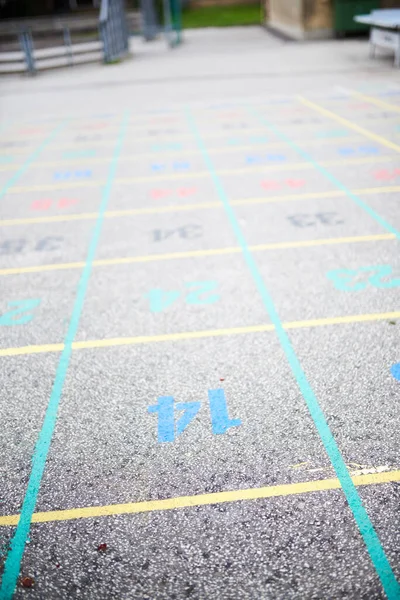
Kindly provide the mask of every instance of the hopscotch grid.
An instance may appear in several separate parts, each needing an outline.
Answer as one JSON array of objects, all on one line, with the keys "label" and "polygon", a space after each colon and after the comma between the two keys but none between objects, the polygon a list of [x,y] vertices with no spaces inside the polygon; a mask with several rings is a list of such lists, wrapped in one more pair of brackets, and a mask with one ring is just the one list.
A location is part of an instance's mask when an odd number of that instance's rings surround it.
[{"label": "hopscotch grid", "polygon": [[[333,487],[331,488],[326,488],[329,489],[338,489],[341,487],[339,481],[340,480],[320,480],[325,482],[328,481],[333,481],[336,483],[331,485],[333,485]],[[398,318],[400,315],[400,313],[386,313],[386,315],[384,318]],[[285,327],[286,325],[288,329],[291,328],[295,328],[290,326],[293,324],[289,323],[286,323],[288,324],[283,323],[282,325]],[[394,239],[394,234],[387,234],[389,237],[389,235],[392,237],[379,238],[382,239]],[[229,249],[233,252],[238,252],[240,251],[240,247],[239,249],[235,248],[231,248],[233,249]],[[369,485],[366,483],[358,483],[355,485]],[[393,471],[393,473],[399,474],[400,472],[398,471]],[[84,265],[85,263],[73,263],[76,264],[80,264],[82,267],[82,264]],[[118,183],[118,181],[116,178],[113,182]],[[152,177],[151,180],[153,181],[157,178]],[[141,257],[146,259],[146,260],[151,257]],[[96,261],[93,261],[93,267],[96,263]],[[215,502],[208,502],[205,504],[210,504]],[[313,242],[316,240],[311,240],[308,242]],[[360,315],[361,317],[365,316],[369,316],[367,315]],[[350,161],[346,161],[346,166],[349,162]],[[339,243],[335,241],[336,242],[328,242],[331,243]],[[375,482],[372,483],[381,483],[377,481]],[[164,179],[166,177],[161,177],[161,179]],[[136,259],[139,257],[131,257]],[[314,320],[314,325],[310,325],[312,326],[315,326],[315,322]],[[310,482],[308,482],[304,482],[305,485],[306,484]],[[0,526],[1,524],[1,516],[0,518]],[[297,322],[300,323],[307,323],[305,322]],[[140,512],[138,511],[130,511],[133,512]],[[274,329],[273,325],[272,327],[272,331]],[[67,161],[63,162],[64,165]],[[346,141],[348,141],[348,138],[346,138]],[[254,248],[255,248],[254,246],[253,250],[256,251]],[[397,481],[399,479],[394,479],[395,480]],[[303,493],[301,492],[295,492],[298,493]],[[374,160],[376,163],[376,158]],[[286,165],[286,167],[287,169],[288,165]],[[387,317],[387,315],[389,315],[391,316]],[[395,315],[397,316],[393,317],[393,315]],[[71,345],[74,346],[74,343]],[[393,479],[391,479],[389,480],[392,481]],[[117,514],[121,514],[119,513],[114,513]],[[345,317],[343,318],[347,318],[349,317]],[[302,325],[300,326],[304,326],[306,325]],[[358,478],[354,478],[352,479],[356,479]],[[303,485],[303,484],[299,484],[299,485]],[[61,163],[62,162],[58,163],[61,164]],[[234,202],[231,203],[234,204]],[[59,349],[62,350],[62,348]],[[398,477],[398,475],[395,476]],[[311,483],[316,483],[314,482],[313,482]],[[297,485],[295,484],[294,484],[292,485]],[[195,497],[196,496],[192,497],[195,498]],[[81,510],[79,509],[78,509],[76,510]],[[58,512],[63,512],[61,511],[60,511]],[[40,513],[39,514],[43,514],[41,513]],[[263,168],[262,170],[264,170]],[[81,183],[80,185],[82,185]],[[222,250],[224,250],[223,248]],[[111,260],[113,260],[112,258]],[[101,262],[100,260],[99,262]],[[371,318],[370,320],[372,320]],[[355,322],[357,322],[356,320]],[[62,344],[61,346],[63,346]],[[323,483],[322,485],[324,485]],[[277,487],[279,487],[278,485]],[[262,489],[264,489],[263,487]],[[222,493],[224,493],[223,491]],[[267,495],[266,497],[268,497]],[[190,498],[192,498],[191,496]],[[226,501],[228,501],[227,499]],[[156,508],[155,510],[157,510]],[[35,513],[37,514],[39,513]],[[79,345],[79,342],[78,343]],[[400,479],[400,476],[399,477]],[[239,499],[240,501],[240,498]],[[19,519],[19,516],[18,517]],[[34,522],[34,519],[33,520]]]},{"label": "hopscotch grid", "polygon": [[[72,123],[79,122],[86,123],[92,119],[98,120],[115,121],[118,117],[118,113],[110,113],[106,115],[103,113],[90,113],[83,115],[81,113],[63,115],[55,114],[33,120],[26,120],[16,119],[7,125],[7,128],[16,126],[21,127],[33,127],[49,125],[67,120]],[[249,101],[237,98],[228,102],[224,99],[211,105],[207,103],[193,103],[194,111],[202,113],[206,116],[217,111],[227,111],[240,109],[244,109],[249,105]],[[296,108],[296,99],[298,95],[291,94],[287,95],[281,95],[271,98],[264,98],[261,100],[256,97],[248,99],[252,105],[262,107],[268,106],[270,110],[275,107],[277,111],[282,111],[282,106]],[[129,122],[140,121],[145,117],[162,120],[171,115],[181,117],[182,107],[174,105],[161,111],[156,109],[152,109],[143,111],[135,111],[135,115],[131,116]],[[349,102],[350,96],[359,93],[353,90],[345,89],[341,86],[335,86],[341,88],[342,102]],[[321,93],[316,96],[322,100],[332,100],[332,94]],[[396,105],[387,104],[387,108],[392,107],[398,108]],[[364,97],[373,98],[379,102],[379,100],[370,95]]]},{"label": "hopscotch grid", "polygon": [[295,380],[301,392],[322,443],[340,482],[341,486],[369,555],[387,596],[391,600],[400,597],[400,588],[384,550],[365,509],[348,471],[336,441],[332,434],[324,414],[300,364],[289,337],[284,329],[272,299],[250,251],[238,221],[217,172],[212,163],[203,140],[189,111],[187,110],[188,121],[199,146],[203,151],[203,157],[221,201],[226,209],[226,214],[231,224],[233,232],[242,248],[242,254],[257,287],[267,313],[275,326],[275,330]]},{"label": "hopscotch grid", "polygon": [[382,100],[370,95],[366,95],[351,89],[346,89],[346,91],[352,96],[359,98],[364,101],[385,109],[385,110],[389,110],[400,113],[400,106],[392,104]]},{"label": "hopscotch grid", "polygon": [[[19,118],[12,122],[11,125],[35,126],[39,123],[44,124],[67,119],[73,121],[81,121],[85,123],[91,119],[110,119],[117,120],[119,113],[90,113],[84,114],[80,111],[79,113],[63,115],[56,113],[37,118],[33,121],[29,119],[22,121]],[[248,102],[239,97],[227,101],[224,97],[211,103],[200,101],[193,103],[194,111],[207,113],[219,110],[230,110],[247,107]],[[296,107],[296,96],[292,94],[277,94],[260,100],[259,96],[254,96],[250,98],[251,103],[261,106],[266,105],[280,109],[289,105]],[[182,105],[173,104],[163,109],[150,109],[139,111],[135,111],[135,115],[130,116],[129,121],[137,120],[141,121],[145,115],[154,118],[161,118],[173,114],[179,116],[182,114]],[[334,96],[337,101],[337,95],[332,92],[328,94],[324,92],[316,94],[321,98],[330,100]],[[341,91],[342,101],[349,101],[348,94]],[[392,84],[387,91],[397,88],[396,84]],[[381,90],[381,81],[378,86]],[[367,89],[371,89],[370,85]]]},{"label": "hopscotch grid", "polygon": [[[76,341],[71,343],[71,351],[98,349],[122,346],[129,346],[170,342],[179,342],[196,339],[226,337],[251,334],[261,334],[275,331],[275,326],[269,323],[259,325],[230,328],[169,333],[154,335],[145,335],[130,337],[106,338]],[[357,323],[372,323],[400,319],[400,311],[390,311],[392,312],[348,315],[307,320],[282,322],[282,327],[285,331],[301,329],[311,329],[329,326],[348,325],[353,325]],[[5,348],[0,348],[0,357],[15,356],[59,352],[63,351],[65,346],[62,342]]]},{"label": "hopscotch grid", "polygon": [[[232,169],[219,169],[216,171],[218,175],[240,175],[250,173],[260,173],[274,171],[285,171],[289,169],[300,170],[306,170],[314,168],[308,162],[296,162],[277,165],[264,165],[256,167],[243,167]],[[13,194],[25,193],[32,191],[63,190],[77,188],[98,187],[106,184],[106,180],[94,180],[86,182],[77,182],[37,185],[19,186],[13,186],[8,193]],[[154,182],[172,180],[180,180],[202,178],[207,178],[207,171],[199,171],[195,172],[182,174],[178,173],[159,175],[151,175],[132,177],[120,177],[115,179],[115,184],[125,184],[145,182]],[[351,159],[322,161],[318,164],[322,166],[351,166],[359,164],[372,164],[389,162],[395,159],[396,155],[384,155],[386,156],[364,157]]]},{"label": "hopscotch grid", "polygon": [[[203,139],[210,139],[228,137],[233,136],[260,133],[260,126],[241,129],[233,129],[210,132],[202,134]],[[326,114],[326,123],[306,123],[283,125],[282,129],[291,131],[305,127],[316,130],[330,124],[331,117]],[[152,141],[156,143],[165,139],[169,139],[171,134],[169,132],[155,135],[142,135],[135,138],[135,142],[141,142]],[[84,141],[80,141],[80,146],[86,144],[112,146],[112,136],[118,129],[107,128],[106,134],[110,134],[110,139],[102,140]],[[77,129],[76,135],[79,136],[100,134],[104,139],[103,130],[90,129],[86,131],[81,129]],[[175,125],[151,124],[151,123],[138,130],[132,128],[131,133],[139,133],[153,127],[172,127]],[[76,149],[76,142],[62,141],[55,145],[54,149],[70,147]],[[177,132],[174,137],[177,141],[184,140],[190,140],[192,135],[188,132]],[[11,138],[5,138],[2,142],[17,142],[27,137],[22,135]],[[312,111],[312,102],[302,98],[302,103],[310,109],[310,115]],[[363,128],[364,121],[358,122],[354,122],[354,130],[358,127]],[[284,123],[287,117],[282,117],[282,119],[275,120]],[[365,125],[369,125],[370,119],[365,119]],[[398,116],[393,116],[393,120],[400,120]],[[389,119],[380,119],[386,123]],[[332,112],[328,109],[324,109],[327,113]],[[329,142],[324,142],[321,138],[320,143],[331,143]],[[303,97],[296,96],[297,101]],[[358,135],[362,135],[361,131],[357,131]],[[350,138],[337,138],[345,140]],[[343,118],[336,115],[338,119]],[[310,102],[310,106],[305,103]],[[178,123],[175,127],[179,127]],[[276,144],[279,142],[271,142]],[[22,148],[19,152],[23,151]]]},{"label": "hopscotch grid", "polygon": [[[103,214],[105,219],[132,216],[138,216],[142,215],[187,212],[199,210],[217,209],[221,210],[221,205],[217,200],[212,202],[186,203],[171,205],[162,205],[151,207],[140,207],[132,209],[124,209],[107,211]],[[342,197],[346,197],[347,193],[343,190],[333,189],[328,191],[314,192],[308,192],[297,194],[284,194],[270,197],[240,198],[229,202],[233,206],[246,206],[275,203],[281,203],[306,200],[318,200]],[[96,219],[97,212],[80,212],[76,213],[61,215],[54,215],[42,217],[29,217],[6,219],[0,220],[0,227],[11,227],[19,225],[30,225]],[[352,194],[361,195],[388,194],[400,192],[400,186],[389,186],[372,187],[350,190]]]},{"label": "hopscotch grid", "polygon": [[[157,253],[145,255],[129,256],[98,259],[93,262],[92,267],[105,267],[116,266],[125,264],[140,263],[185,259],[190,258],[201,258],[212,256],[235,254],[240,252],[240,247],[231,247],[214,248],[168,253]],[[342,245],[347,244],[397,240],[396,236],[390,232],[383,234],[374,234],[362,236],[335,237],[329,238],[318,238],[298,241],[276,242],[248,246],[252,252],[275,251],[298,248],[309,248],[327,245]],[[22,267],[0,268],[0,276],[26,274],[40,272],[75,269],[80,268],[84,266],[84,262],[80,261],[65,263],[53,263],[45,265],[35,265]]]},{"label": "hopscotch grid", "polygon": [[[283,147],[284,143],[275,141],[259,144],[236,146],[226,146],[210,147],[210,153],[221,153],[225,151],[234,152],[236,148],[247,149],[245,148],[254,149],[260,147],[276,148]],[[328,145],[340,142],[355,141],[363,137],[360,134],[352,136],[347,136],[335,138],[312,138],[304,140],[303,136],[299,141],[304,144],[319,145],[317,144]],[[106,140],[94,140],[80,141],[79,148],[83,150],[88,146],[91,148],[104,147],[112,147],[112,142],[110,138],[110,141]],[[66,142],[64,143],[56,143],[51,147],[55,150],[64,149],[72,149],[76,150],[77,146],[77,142]],[[147,136],[142,138],[135,138],[135,142],[153,142],[155,146],[159,141],[158,137]],[[198,154],[198,150],[191,149],[183,150],[167,151],[165,155],[174,155],[184,151],[185,153]],[[27,152],[27,149],[12,148],[13,154],[23,154]],[[137,155],[144,156],[156,156],[156,151],[149,151],[142,154],[139,150]],[[247,135],[242,132],[227,132],[226,137],[233,137],[239,135]],[[178,144],[181,140],[181,136],[176,136],[176,141]],[[183,139],[190,139],[189,135]],[[63,163],[67,162],[64,158]]]},{"label": "hopscotch grid", "polygon": [[[242,489],[207,493],[153,500],[149,500],[120,504],[98,505],[75,508],[44,511],[37,512],[32,515],[32,523],[38,524],[91,518],[106,517],[190,508],[245,501],[263,500],[274,497],[287,497],[319,492],[323,492],[341,489],[339,479],[320,479],[315,480],[270,486],[247,488]],[[381,485],[400,481],[400,470],[390,470],[382,473],[352,476],[352,480],[355,486]],[[0,516],[0,527],[16,527],[19,520],[19,514]]]},{"label": "hopscotch grid", "polygon": [[[210,154],[237,153],[259,149],[278,148],[285,147],[285,144],[281,142],[263,142],[263,143],[240,145],[228,145],[210,149]],[[107,157],[83,158],[63,158],[52,161],[48,161],[37,163],[36,167],[58,167],[63,166],[67,167],[72,164],[81,164],[83,159],[85,163],[90,165],[110,162],[111,157]],[[332,145],[342,142],[355,142],[362,138],[361,134],[358,136],[349,136],[334,139],[328,138],[304,140],[300,141],[305,145]],[[142,152],[138,151],[122,157],[120,162],[128,161],[134,161],[140,158],[157,158],[158,152],[154,150],[152,151]],[[185,149],[183,148],[178,150],[166,150],[162,152],[163,156],[178,156],[182,154],[188,155],[201,156],[200,150],[191,148]],[[0,172],[17,168],[16,165],[0,165]],[[92,145],[89,140],[87,144],[94,148],[101,143],[94,141]],[[154,140],[154,146],[158,143],[149,136],[146,141]],[[76,143],[70,146],[76,150]],[[18,152],[13,150],[13,154]],[[236,134],[232,134],[232,138]]]},{"label": "hopscotch grid", "polygon": [[31,154],[26,159],[21,166],[17,167],[16,172],[1,186],[0,191],[0,199],[1,199],[15,187],[15,182],[23,176],[29,168],[36,160],[40,155],[43,151],[62,130],[66,127],[67,123],[66,122],[53,129],[49,136],[47,136]]},{"label": "hopscotch grid", "polygon": [[97,221],[93,229],[88,249],[86,260],[76,292],[73,309],[59,360],[51,393],[41,429],[37,440],[32,458],[32,465],[17,527],[11,540],[4,565],[4,570],[0,588],[0,597],[4,600],[11,600],[16,586],[20,570],[20,566],[31,524],[31,519],[35,509],[38,494],[57,418],[58,409],[72,351],[72,343],[77,332],[91,272],[91,266],[99,241],[102,225],[102,214],[107,206],[115,176],[118,160],[126,131],[126,115],[121,124],[116,144],[112,162],[109,168],[108,178],[102,194],[102,199]]},{"label": "hopscotch grid", "polygon": [[387,139],[382,136],[363,127],[353,122],[346,118],[336,114],[334,111],[325,108],[313,102],[302,96],[298,96],[298,99],[301,103],[314,109],[315,112],[325,115],[332,120],[342,124],[349,129],[358,133],[369,139],[379,143],[387,148],[389,148],[397,153],[400,153],[400,145]]},{"label": "hopscotch grid", "polygon": [[[140,133],[145,131],[150,128],[163,127],[166,129],[171,128],[181,128],[187,131],[187,129],[182,122],[173,123],[163,122],[156,123],[150,122],[140,127],[132,126],[128,127],[128,133],[133,134],[138,134],[138,141],[148,140],[148,136],[140,136]],[[277,119],[275,114],[275,120],[285,125],[282,127],[289,130],[305,128],[318,128],[327,124],[330,121],[318,123],[313,122],[309,123],[305,122],[301,123],[287,123],[288,119],[287,114]],[[260,130],[255,124],[254,127],[249,127],[244,129],[237,129],[214,131],[215,132],[208,131],[201,136],[204,138],[214,138],[246,132],[253,133]],[[97,133],[102,134],[110,134],[110,139],[118,130],[117,125],[103,128],[76,128],[76,132],[72,131],[70,132],[77,135],[93,135]],[[369,117],[365,117],[355,114],[354,123],[368,124],[370,120]],[[12,138],[5,138],[4,141],[16,141],[25,137],[22,133],[21,136],[17,136]],[[177,133],[177,137],[191,138],[190,132]],[[400,117],[395,114],[390,119],[390,123],[400,121]],[[169,137],[170,133],[166,133],[152,136],[153,140],[154,138]],[[389,122],[388,118],[376,119],[378,121]],[[297,117],[293,114],[293,118],[303,119],[301,115]],[[263,109],[263,106],[257,105],[257,109]],[[294,96],[295,103],[299,96]],[[311,115],[311,106],[305,104],[310,110]],[[218,120],[215,124],[218,126]],[[241,108],[245,109],[245,105]]]},{"label": "hopscotch grid", "polygon": [[[369,215],[373,220],[381,225],[387,231],[394,234],[400,241],[400,231],[396,230],[392,225],[372,209],[367,203],[362,200],[355,194],[334,175],[331,174],[326,168],[326,163],[315,161],[307,152],[302,149],[285,134],[275,126],[271,124],[269,126],[270,130],[275,132],[282,140],[286,140],[289,147],[296,150],[300,156],[309,160],[311,165],[320,173],[321,173],[332,183],[339,189],[346,193],[347,197],[356,205],[363,209],[365,213]],[[380,142],[382,144],[396,149],[400,153],[400,147],[379,135],[372,133],[366,130],[362,130],[365,136]],[[332,114],[334,118],[346,124],[351,128],[355,126],[346,119],[343,119],[331,111],[326,111]],[[316,110],[327,110],[312,103],[310,103],[317,107]],[[264,118],[259,119],[267,125],[267,120]],[[309,102],[308,100],[299,98],[302,101]]]}]

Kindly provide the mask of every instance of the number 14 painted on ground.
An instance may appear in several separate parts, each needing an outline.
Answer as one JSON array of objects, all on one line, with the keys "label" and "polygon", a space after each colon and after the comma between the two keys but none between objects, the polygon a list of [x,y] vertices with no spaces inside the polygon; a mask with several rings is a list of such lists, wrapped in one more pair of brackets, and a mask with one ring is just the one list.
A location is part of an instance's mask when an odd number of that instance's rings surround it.
[{"label": "number 14 painted on ground", "polygon": [[[196,417],[201,407],[201,401],[195,401],[184,403],[177,403],[172,396],[160,396],[156,405],[152,405],[148,407],[148,413],[157,413],[158,419],[157,430],[159,443],[174,442],[178,436],[182,434],[188,426]],[[211,430],[214,435],[224,434],[231,428],[240,426],[243,422],[239,419],[232,419],[229,417],[227,404],[223,389],[208,390],[208,400],[211,422]],[[181,415],[176,420],[176,414]]]},{"label": "number 14 painted on ground", "polygon": [[[185,286],[188,290],[184,296],[186,304],[193,305],[205,305],[212,304],[219,300],[219,293],[211,293],[216,289],[218,285],[216,281],[193,281],[185,284]],[[182,291],[163,291],[162,289],[156,288],[145,294],[145,297],[149,299],[150,307],[151,312],[161,312],[169,307],[182,296]]]}]

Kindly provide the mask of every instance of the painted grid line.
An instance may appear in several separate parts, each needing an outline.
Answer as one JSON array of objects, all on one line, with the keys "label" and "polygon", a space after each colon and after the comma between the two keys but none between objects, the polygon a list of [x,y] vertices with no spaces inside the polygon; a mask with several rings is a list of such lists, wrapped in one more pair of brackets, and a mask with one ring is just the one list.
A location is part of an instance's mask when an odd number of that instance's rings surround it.
[{"label": "painted grid line", "polygon": [[[212,256],[221,256],[241,253],[241,248],[238,246],[234,247],[213,248],[209,249],[155,254],[98,259],[93,262],[93,267],[107,267],[128,264],[153,262],[171,260],[178,260],[190,258],[196,258]],[[331,238],[323,238],[298,241],[278,242],[254,245],[248,246],[252,252],[276,251],[298,248],[308,248],[329,245],[336,245],[396,240],[395,234],[385,233],[383,234],[375,234],[360,236],[354,236]],[[0,276],[27,274],[39,272],[44,272],[76,269],[84,267],[84,261],[77,261],[66,263],[55,263],[20,267],[0,268]]]},{"label": "painted grid line", "polygon": [[[9,193],[17,194],[32,191],[67,190],[81,187],[84,188],[96,187],[107,184],[106,180],[100,179],[99,180],[68,182],[23,186],[13,186]],[[259,173],[279,171],[287,171],[289,168],[299,170],[305,170],[312,169],[312,165],[307,162],[304,162],[264,165],[249,167],[239,167],[231,169],[218,169],[218,175],[239,175],[251,173]],[[128,184],[146,182],[153,182],[202,178],[207,178],[209,174],[207,170],[182,173],[174,173],[158,175],[148,175],[132,177],[119,177],[115,179],[115,184]],[[325,161],[321,163],[325,166],[349,166],[361,164],[369,164],[384,163],[392,161],[397,156],[388,154],[384,156],[374,156],[346,159],[337,159]]]},{"label": "painted grid line", "polygon": [[[71,347],[73,351],[89,349],[107,348],[121,346],[127,346],[165,342],[173,342],[205,338],[223,337],[236,335],[262,333],[275,330],[274,324],[260,324],[257,325],[194,331],[179,332],[153,335],[145,335],[130,337],[106,338],[77,341],[72,342]],[[392,321],[400,318],[400,311],[393,312],[338,316],[300,321],[285,322],[281,323],[281,328],[285,330],[320,327],[325,326],[361,323],[384,321]],[[48,343],[26,346],[0,348],[0,357],[57,352],[62,352],[65,347],[64,343]]]},{"label": "painted grid line", "polygon": [[[88,518],[93,518],[171,510],[232,502],[257,500],[275,497],[282,497],[341,489],[339,479],[322,479],[303,482],[216,492],[143,501],[120,504],[113,504],[102,506],[90,506],[33,513],[32,523],[45,523],[59,521],[65,521]],[[393,470],[380,473],[360,475],[352,475],[352,482],[357,486],[378,485],[400,481],[400,470]],[[19,515],[0,516],[0,527],[18,525]]]},{"label": "painted grid line", "polygon": [[[385,219],[377,213],[355,193],[346,186],[326,168],[326,163],[320,163],[315,160],[295,142],[273,124],[269,122],[266,118],[259,116],[260,122],[277,135],[281,139],[287,142],[288,146],[294,150],[313,167],[334,185],[337,189],[341,191],[357,205],[361,208],[379,224],[385,229],[400,239],[400,232],[395,228]],[[387,142],[389,144],[390,142],[378,136],[382,141],[381,143]],[[399,153],[400,151],[400,146],[397,146]],[[258,114],[253,111],[250,112],[253,114]],[[340,118],[342,120],[346,121],[348,120]]]},{"label": "painted grid line", "polygon": [[[90,157],[81,156],[77,158],[61,158],[56,160],[39,162],[36,167],[58,167],[79,164],[83,161],[89,165],[105,163],[110,163],[112,156]],[[213,148],[209,150],[210,154],[233,154],[245,151],[252,151],[260,149],[279,148],[284,146],[285,144],[281,142],[264,142],[250,145],[231,145]],[[337,144],[342,140],[347,143],[359,140],[361,136],[350,136],[350,135],[332,139],[328,138],[301,140],[304,145]],[[138,158],[155,158],[159,155],[158,151],[152,150],[145,152],[138,151],[121,157],[120,162],[130,162],[137,161]],[[183,154],[188,155],[200,155],[199,149],[184,148],[174,150],[162,150],[163,157],[175,157]],[[8,164],[4,165],[0,164],[0,172],[16,168],[15,165]],[[95,142],[90,145],[96,147],[101,145],[100,142]],[[76,144],[70,146],[76,150]],[[18,152],[13,149],[13,154]],[[85,152],[84,147],[81,152]]]},{"label": "painted grid line", "polygon": [[34,511],[51,441],[56,423],[59,405],[72,351],[73,341],[76,335],[94,260],[102,228],[104,213],[107,207],[116,172],[117,165],[127,128],[127,115],[125,115],[121,126],[111,164],[109,170],[107,182],[102,192],[102,198],[97,221],[94,227],[88,250],[86,261],[78,286],[74,305],[64,344],[57,368],[51,394],[40,433],[34,451],[32,459],[32,467],[25,495],[17,528],[11,541],[10,548],[6,559],[0,592],[0,600],[10,600],[14,593],[19,574],[21,562]]},{"label": "painted grid line", "polygon": [[[243,256],[260,294],[265,308],[273,324],[280,343],[298,386],[302,394],[319,435],[339,481],[379,578],[389,600],[399,599],[400,594],[400,588],[377,534],[362,503],[361,499],[351,478],[339,449],[312,388],[303,370],[292,345],[289,337],[284,328],[269,292],[259,271],[232,207],[230,206],[228,197],[210,158],[196,125],[189,111],[186,113],[194,136],[202,153],[210,174],[238,242],[242,249]],[[390,225],[391,233],[397,233]],[[345,189],[340,183],[341,189]]]},{"label": "painted grid line", "polygon": [[[149,206],[130,209],[125,209],[106,211],[104,215],[105,219],[144,215],[194,211],[199,210],[218,209],[223,210],[221,204],[218,200],[210,202],[188,203],[171,205]],[[347,196],[347,192],[343,190],[336,189],[328,191],[313,192],[249,198],[240,198],[229,202],[233,206],[242,206],[299,201],[316,199],[318,200],[345,197]],[[0,220],[0,227],[10,227],[22,225],[48,224],[58,222],[66,222],[84,220],[94,220],[98,217],[96,212],[82,212],[77,213],[39,217],[29,217],[6,219]],[[400,185],[396,186],[385,186],[356,189],[351,192],[357,195],[390,194],[400,192]]]},{"label": "painted grid line", "polygon": [[341,86],[341,89],[348,94],[366,102],[383,108],[386,110],[392,111],[400,113],[400,107],[377,98],[356,91],[351,89],[345,88]]},{"label": "painted grid line", "polygon": [[345,118],[338,115],[332,111],[321,106],[313,102],[302,96],[298,96],[298,100],[302,103],[315,111],[340,123],[349,129],[353,130],[362,135],[379,143],[384,146],[393,150],[396,152],[400,152],[400,146],[397,144],[388,140],[381,136],[364,128],[357,124],[352,122]]},{"label": "painted grid line", "polygon": [[60,125],[54,129],[51,133],[25,161],[2,187],[0,190],[0,199],[4,197],[5,194],[13,188],[15,184],[25,173],[30,166],[35,162],[42,152],[65,127],[66,127],[67,123],[65,122]]}]

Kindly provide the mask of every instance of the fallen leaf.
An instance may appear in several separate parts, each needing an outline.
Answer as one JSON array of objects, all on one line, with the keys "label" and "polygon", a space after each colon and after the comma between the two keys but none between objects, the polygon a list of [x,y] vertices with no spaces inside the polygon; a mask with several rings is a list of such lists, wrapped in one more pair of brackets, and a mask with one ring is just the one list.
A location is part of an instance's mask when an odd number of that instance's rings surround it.
[{"label": "fallen leaf", "polygon": [[35,584],[35,582],[33,578],[28,576],[21,578],[21,583],[23,587],[28,588],[32,588]]},{"label": "fallen leaf", "polygon": [[98,546],[97,550],[100,552],[105,552],[107,549],[107,545],[106,543],[102,543]]}]

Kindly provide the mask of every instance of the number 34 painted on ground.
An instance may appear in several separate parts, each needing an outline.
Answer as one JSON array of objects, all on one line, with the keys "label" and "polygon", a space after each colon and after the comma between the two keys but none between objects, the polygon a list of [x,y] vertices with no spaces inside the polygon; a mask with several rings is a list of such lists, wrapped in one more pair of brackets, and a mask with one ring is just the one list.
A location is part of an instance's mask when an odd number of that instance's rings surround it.
[{"label": "number 34 painted on ground", "polygon": [[[332,281],[336,288],[343,291],[359,291],[364,289],[369,285],[374,287],[386,289],[400,286],[400,278],[395,278],[387,280],[384,279],[392,275],[392,267],[389,265],[379,265],[375,266],[367,266],[352,270],[346,269],[342,269],[330,271],[325,275]],[[363,274],[365,277],[363,281],[357,281]]]}]

